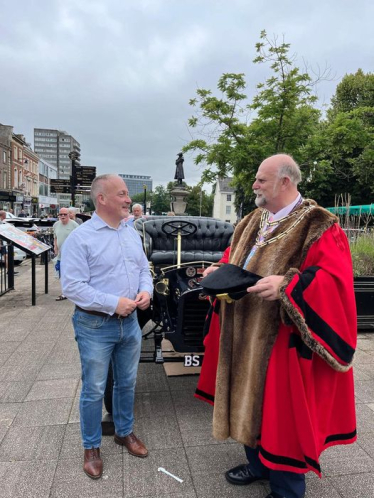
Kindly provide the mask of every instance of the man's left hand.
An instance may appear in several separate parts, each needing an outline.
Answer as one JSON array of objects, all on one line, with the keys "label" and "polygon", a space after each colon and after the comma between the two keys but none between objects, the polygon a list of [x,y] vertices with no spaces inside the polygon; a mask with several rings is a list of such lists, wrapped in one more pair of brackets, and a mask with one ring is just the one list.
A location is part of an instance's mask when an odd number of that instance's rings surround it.
[{"label": "man's left hand", "polygon": [[261,279],[253,286],[248,288],[247,291],[249,293],[254,293],[263,299],[271,301],[279,299],[280,295],[279,294],[279,289],[283,282],[284,276],[272,275]]},{"label": "man's left hand", "polygon": [[140,310],[144,310],[148,308],[150,305],[150,296],[148,292],[147,291],[143,291],[139,293],[138,294],[135,299],[137,306]]}]

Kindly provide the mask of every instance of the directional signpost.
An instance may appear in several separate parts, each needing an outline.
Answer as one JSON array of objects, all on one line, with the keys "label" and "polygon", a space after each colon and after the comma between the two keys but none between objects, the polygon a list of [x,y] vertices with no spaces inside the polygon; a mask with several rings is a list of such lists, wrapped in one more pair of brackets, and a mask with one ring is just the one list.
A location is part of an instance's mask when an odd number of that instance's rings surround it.
[{"label": "directional signpost", "polygon": [[72,152],[68,155],[72,162],[72,173],[70,180],[56,179],[50,179],[50,185],[51,193],[62,194],[71,194],[71,202],[73,207],[75,204],[75,194],[89,194],[91,185],[96,175],[96,167],[90,166],[76,166],[75,162],[77,159],[77,153]]},{"label": "directional signpost", "polygon": [[76,173],[75,182],[76,188],[74,192],[83,194],[85,193],[89,193],[91,185],[93,181],[96,176],[96,167],[88,166],[76,166]]},{"label": "directional signpost", "polygon": [[71,190],[70,184],[70,180],[56,179],[51,179],[50,182],[50,187],[51,193],[62,194],[69,194]]}]

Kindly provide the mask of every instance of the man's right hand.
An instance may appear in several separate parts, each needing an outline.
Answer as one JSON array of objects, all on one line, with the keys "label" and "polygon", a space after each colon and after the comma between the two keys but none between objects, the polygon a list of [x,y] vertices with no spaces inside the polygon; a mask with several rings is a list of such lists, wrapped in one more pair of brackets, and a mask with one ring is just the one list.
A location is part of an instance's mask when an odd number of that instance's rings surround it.
[{"label": "man's right hand", "polygon": [[124,297],[120,297],[118,303],[117,307],[115,311],[117,314],[125,317],[129,315],[136,309],[137,305],[135,301]]},{"label": "man's right hand", "polygon": [[217,270],[220,267],[218,266],[213,266],[213,265],[205,269],[202,275],[204,277],[205,277],[210,274]]}]

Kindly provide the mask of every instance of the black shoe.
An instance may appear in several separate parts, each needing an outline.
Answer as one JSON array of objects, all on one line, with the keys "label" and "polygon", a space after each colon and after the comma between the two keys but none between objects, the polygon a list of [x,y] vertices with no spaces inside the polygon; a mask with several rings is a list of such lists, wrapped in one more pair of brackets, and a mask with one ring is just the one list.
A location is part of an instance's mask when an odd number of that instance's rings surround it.
[{"label": "black shoe", "polygon": [[235,485],[248,485],[256,481],[261,480],[261,478],[253,475],[249,468],[248,464],[243,464],[229,470],[225,473],[225,477],[228,482]]},{"label": "black shoe", "polygon": [[[19,272],[15,271],[12,273],[15,275],[19,274]],[[8,275],[9,273],[7,270],[6,274]]]}]

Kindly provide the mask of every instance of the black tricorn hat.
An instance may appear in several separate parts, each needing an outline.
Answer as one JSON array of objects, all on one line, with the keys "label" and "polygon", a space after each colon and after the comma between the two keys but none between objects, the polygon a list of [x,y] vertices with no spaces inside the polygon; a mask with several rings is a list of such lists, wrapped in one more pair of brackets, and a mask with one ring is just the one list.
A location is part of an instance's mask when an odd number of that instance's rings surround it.
[{"label": "black tricorn hat", "polygon": [[262,277],[258,275],[243,269],[237,265],[229,264],[225,264],[201,280],[200,284],[203,288],[205,294],[212,296],[229,300],[227,296],[233,300],[237,300],[243,297],[247,294],[247,288],[256,284]]}]

